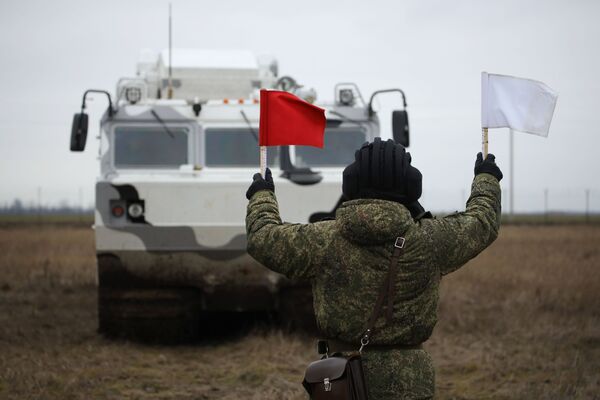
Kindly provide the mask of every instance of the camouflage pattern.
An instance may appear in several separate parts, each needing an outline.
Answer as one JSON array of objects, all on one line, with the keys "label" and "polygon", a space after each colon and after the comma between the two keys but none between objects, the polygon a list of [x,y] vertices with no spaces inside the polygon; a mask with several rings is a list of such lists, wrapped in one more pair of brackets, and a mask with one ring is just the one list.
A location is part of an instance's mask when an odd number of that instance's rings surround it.
[{"label": "camouflage pattern", "polygon": [[365,376],[368,383],[369,395],[369,400],[396,399],[423,399],[434,398],[435,375],[432,360],[429,354],[423,350],[403,350],[377,351],[369,350],[368,345],[362,353]]},{"label": "camouflage pattern", "polygon": [[[489,174],[479,174],[473,181],[471,194],[465,211],[442,218],[425,219],[415,222],[406,208],[401,204],[384,200],[358,199],[343,203],[337,211],[335,220],[308,224],[281,223],[276,196],[271,191],[260,191],[253,196],[248,204],[246,221],[248,253],[268,268],[294,279],[307,279],[312,282],[316,317],[320,329],[327,337],[357,344],[364,331],[389,265],[396,237],[405,237],[405,251],[399,262],[392,324],[385,326],[385,318],[378,319],[371,343],[415,345],[425,342],[430,336],[437,320],[438,291],[441,277],[455,270],[480,253],[497,238],[500,222],[501,192],[498,180]],[[367,347],[364,352],[366,373],[373,399],[426,398],[434,395],[434,373],[430,356],[423,350],[371,350]]]}]

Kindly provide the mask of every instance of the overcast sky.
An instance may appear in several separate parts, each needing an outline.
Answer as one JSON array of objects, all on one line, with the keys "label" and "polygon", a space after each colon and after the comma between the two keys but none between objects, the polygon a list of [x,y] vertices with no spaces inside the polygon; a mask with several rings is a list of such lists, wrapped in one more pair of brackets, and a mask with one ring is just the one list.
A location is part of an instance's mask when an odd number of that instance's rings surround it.
[{"label": "overcast sky", "polygon": [[[174,48],[249,49],[258,54],[273,54],[279,61],[280,71],[317,90],[320,99],[332,99],[335,82],[356,81],[365,96],[380,88],[399,87],[406,91],[411,125],[413,163],[424,175],[424,207],[436,210],[460,209],[471,180],[475,156],[480,148],[480,71],[521,76],[543,81],[560,94],[548,139],[524,134],[515,135],[515,207],[517,211],[544,210],[544,190],[549,189],[549,209],[585,210],[585,189],[591,189],[591,208],[600,212],[600,159],[597,154],[600,141],[600,23],[600,1],[312,1],[173,1]],[[58,204],[62,199],[77,205],[81,189],[85,205],[92,204],[95,177],[98,173],[96,139],[98,119],[106,106],[104,98],[98,97],[89,107],[91,129],[85,153],[68,152],[71,116],[79,110],[82,92],[87,88],[114,89],[118,77],[133,76],[140,48],[161,49],[167,47],[167,1],[49,1],[1,0],[0,9],[0,205],[17,197],[36,202],[38,186],[45,204]],[[490,131],[490,147],[505,175],[502,186],[509,187],[508,132],[502,129]]]}]

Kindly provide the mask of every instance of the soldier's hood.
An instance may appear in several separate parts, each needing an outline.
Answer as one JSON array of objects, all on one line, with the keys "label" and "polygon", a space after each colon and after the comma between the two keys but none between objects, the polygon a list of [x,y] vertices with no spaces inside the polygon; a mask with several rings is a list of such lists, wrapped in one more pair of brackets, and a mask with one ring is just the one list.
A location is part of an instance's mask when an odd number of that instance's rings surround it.
[{"label": "soldier's hood", "polygon": [[336,226],[341,235],[346,239],[353,242],[361,244],[374,244],[391,241],[397,237],[403,235],[414,222],[408,209],[400,203],[385,200],[373,199],[358,199],[345,202],[336,210]]}]

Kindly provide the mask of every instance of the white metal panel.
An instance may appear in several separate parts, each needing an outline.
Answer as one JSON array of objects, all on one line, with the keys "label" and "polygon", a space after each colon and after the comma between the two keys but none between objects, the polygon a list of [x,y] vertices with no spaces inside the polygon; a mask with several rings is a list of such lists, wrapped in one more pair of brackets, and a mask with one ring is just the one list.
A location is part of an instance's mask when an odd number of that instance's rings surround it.
[{"label": "white metal panel", "polygon": [[[221,69],[258,69],[258,64],[255,56],[251,51],[243,50],[223,50],[201,49],[183,49],[179,48],[172,50],[172,68]],[[169,54],[169,49],[163,49],[160,55],[160,61],[164,66],[168,66]]]},{"label": "white metal panel", "polygon": [[[251,169],[215,168],[206,168],[205,170],[188,174],[173,175],[169,177],[150,174],[121,176],[110,183],[117,185],[122,184],[134,185],[140,197],[145,203],[147,221],[156,226],[235,226],[244,227],[247,202],[245,193],[251,182],[252,176],[256,171]],[[315,185],[301,186],[279,177],[280,171],[273,168],[276,191],[280,206],[282,218],[287,221],[306,223],[313,212],[331,211],[341,195],[341,169],[331,169],[324,173],[324,180]]]}]

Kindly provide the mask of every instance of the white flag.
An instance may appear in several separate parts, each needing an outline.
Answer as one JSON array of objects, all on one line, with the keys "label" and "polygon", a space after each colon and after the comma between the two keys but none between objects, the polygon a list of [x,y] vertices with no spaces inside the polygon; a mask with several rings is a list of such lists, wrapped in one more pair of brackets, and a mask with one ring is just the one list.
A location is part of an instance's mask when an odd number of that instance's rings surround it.
[{"label": "white flag", "polygon": [[519,131],[547,137],[557,99],[557,93],[542,82],[509,76],[482,72],[482,128],[499,128],[506,127]]}]

